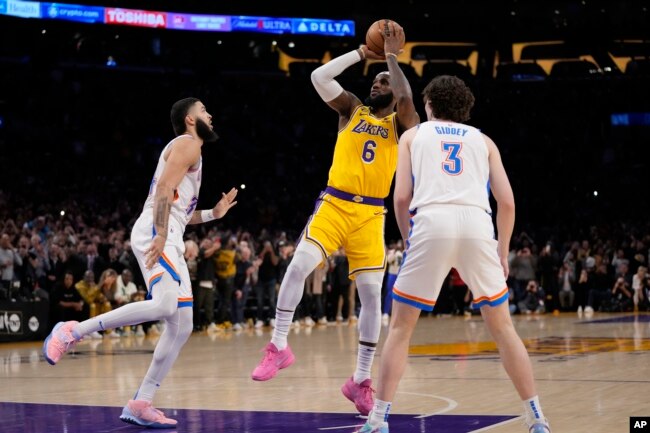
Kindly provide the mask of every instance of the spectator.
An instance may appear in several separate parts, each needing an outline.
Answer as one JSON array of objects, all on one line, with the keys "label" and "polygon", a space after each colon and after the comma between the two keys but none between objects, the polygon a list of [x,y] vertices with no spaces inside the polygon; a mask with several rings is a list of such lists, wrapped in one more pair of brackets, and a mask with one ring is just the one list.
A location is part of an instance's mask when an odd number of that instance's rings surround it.
[{"label": "spectator", "polygon": [[56,284],[52,296],[51,300],[53,307],[53,319],[51,323],[56,323],[60,321],[66,321],[71,320],[82,321],[88,318],[88,311],[84,309],[85,304],[81,296],[74,285],[74,275],[69,271],[64,274],[63,281]]},{"label": "spectator", "polygon": [[613,312],[625,312],[632,311],[633,307],[633,295],[627,282],[623,276],[618,276],[612,288],[611,297],[611,304],[608,311]]},{"label": "spectator", "polygon": [[224,330],[228,330],[232,328],[232,302],[234,286],[234,278],[236,274],[236,250],[237,240],[233,237],[224,237],[221,244],[221,248],[215,252],[214,258],[216,269],[218,295],[219,299],[219,307],[217,315],[217,328]]},{"label": "spectator", "polygon": [[85,244],[85,251],[84,264],[87,270],[92,270],[94,275],[100,275],[108,267],[105,261],[102,257],[98,255],[97,249],[97,245],[91,241],[86,241]]},{"label": "spectator", "polygon": [[[96,301],[97,309],[97,315],[110,311],[120,305],[116,299],[117,289],[117,281],[118,275],[116,271],[110,268],[103,271],[98,282],[99,294]],[[108,335],[112,338],[119,337],[119,333],[123,331],[120,329],[114,330],[108,329],[104,331],[104,336]]]},{"label": "spectator", "polygon": [[[277,267],[280,260],[274,249],[272,244],[268,239],[263,242],[263,248],[258,257],[261,261],[258,272],[258,281],[255,290],[257,301],[257,306],[255,328],[261,328],[267,319],[272,327],[276,324],[274,319],[276,306]],[[268,313],[265,315],[265,306]],[[264,301],[268,298],[268,304]]]},{"label": "spectator", "polygon": [[117,307],[132,302],[133,298],[137,291],[137,286],[133,282],[133,273],[129,269],[125,268],[122,272],[117,278],[116,285],[117,286],[114,298]]},{"label": "spectator", "polygon": [[11,298],[11,291],[14,283],[17,279],[14,270],[14,266],[22,266],[23,262],[21,255],[18,252],[12,245],[10,236],[5,233],[0,236],[0,268],[1,272],[0,289],[0,299],[6,299]]},{"label": "spectator", "polygon": [[524,298],[518,303],[519,310],[523,314],[530,314],[532,313],[541,314],[545,313],[544,290],[539,286],[537,281],[533,279],[528,282]]},{"label": "spectator", "polygon": [[593,286],[592,281],[593,268],[590,268],[581,270],[575,292],[575,301],[577,305],[577,313],[581,316],[583,312],[587,305],[588,295]]},{"label": "spectator", "polygon": [[608,308],[612,293],[611,290],[611,279],[607,272],[607,265],[602,262],[597,268],[593,276],[593,283],[588,293],[587,305],[584,310],[585,315],[589,316],[593,314],[595,310],[605,310]]},{"label": "spectator", "polygon": [[[95,281],[95,277],[92,270],[87,270],[84,274],[84,278],[75,284],[75,287],[89,308],[89,317],[95,317],[106,309],[110,309],[110,305],[104,297]],[[97,339],[102,338],[102,334],[95,332],[89,336]]]},{"label": "spectator", "polygon": [[616,269],[618,270],[620,266],[620,265],[624,264],[627,266],[629,265],[629,261],[626,257],[624,248],[620,248],[618,249],[617,249],[615,254],[611,261],[611,265]]},{"label": "spectator", "polygon": [[572,309],[575,298],[575,293],[573,289],[573,285],[575,281],[575,274],[574,263],[570,261],[565,261],[560,269],[558,276],[559,286],[559,298],[560,308],[564,311],[568,311]]},{"label": "spectator", "polygon": [[234,287],[235,289],[233,301],[233,322],[234,320],[233,330],[238,331],[246,327],[245,320],[244,311],[248,297],[252,287],[255,286],[257,277],[257,268],[261,262],[259,259],[252,261],[252,252],[248,245],[240,243],[238,258],[236,264],[237,269],[234,281]]},{"label": "spectator", "polygon": [[39,235],[36,234],[31,236],[30,240],[31,244],[29,251],[31,259],[31,270],[33,270],[33,282],[31,283],[32,287],[38,287],[43,288],[47,287],[47,275],[49,271],[49,265],[48,252],[46,246]]},{"label": "spectator", "polygon": [[539,280],[540,284],[550,296],[550,303],[549,308],[554,310],[559,308],[558,280],[557,276],[560,269],[560,260],[559,255],[555,248],[553,248],[553,243],[549,241],[541,250],[537,262],[540,278]]},{"label": "spectator", "polygon": [[532,253],[529,247],[525,246],[517,251],[515,256],[510,263],[510,268],[513,279],[513,286],[517,302],[525,299],[528,294],[527,285],[531,280],[535,280],[536,276],[536,258]]},{"label": "spectator", "polygon": [[47,285],[45,289],[51,291],[56,284],[63,281],[64,276],[66,269],[66,258],[64,250],[57,243],[52,243],[49,249],[48,260]]},{"label": "spectator", "polygon": [[209,238],[205,238],[201,242],[197,259],[197,279],[198,283],[194,301],[194,330],[199,331],[203,329],[204,322],[201,313],[203,311],[208,328],[208,331],[215,331],[216,327],[214,320],[214,295],[216,287],[216,283],[215,279],[216,273],[216,266],[213,257],[215,253],[221,246],[220,241],[214,242]]},{"label": "spectator", "polygon": [[109,259],[107,265],[110,268],[114,270],[119,274],[121,274],[122,270],[126,268],[120,260],[120,254],[118,248],[112,245],[108,250],[108,257]]}]

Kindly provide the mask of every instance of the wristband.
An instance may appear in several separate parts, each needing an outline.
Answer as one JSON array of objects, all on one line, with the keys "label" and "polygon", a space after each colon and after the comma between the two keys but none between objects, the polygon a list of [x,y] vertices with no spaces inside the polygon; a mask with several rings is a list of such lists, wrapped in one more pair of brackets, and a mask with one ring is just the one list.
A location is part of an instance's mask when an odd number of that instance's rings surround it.
[{"label": "wristband", "polygon": [[208,209],[210,210],[202,210],[201,213],[201,218],[202,222],[209,222],[216,219],[214,216],[212,209]]},{"label": "wristband", "polygon": [[386,52],[385,57],[392,56],[394,56],[397,61],[398,55],[394,53],[387,53]]}]

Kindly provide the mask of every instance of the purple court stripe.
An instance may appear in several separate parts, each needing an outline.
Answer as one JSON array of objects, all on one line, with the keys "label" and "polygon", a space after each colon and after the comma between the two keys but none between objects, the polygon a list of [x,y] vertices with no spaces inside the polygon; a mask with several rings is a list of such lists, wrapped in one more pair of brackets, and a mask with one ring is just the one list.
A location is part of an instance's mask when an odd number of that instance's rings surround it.
[{"label": "purple court stripe", "polygon": [[[274,412],[169,409],[164,409],[165,415],[178,421],[178,427],[167,432],[175,431],[187,433],[275,433],[298,432],[319,432],[321,428],[355,425],[361,426],[364,421],[355,414],[348,413]],[[49,432],[86,433],[95,431],[110,432],[142,432],[142,428],[119,421],[122,407],[58,405],[18,403],[0,403],[1,432],[6,433],[44,433]],[[516,418],[508,415],[440,415],[418,419],[413,415],[402,415],[396,414],[389,417],[391,433],[413,432],[424,433],[466,433]],[[351,429],[324,430],[323,431],[348,433]]]}]

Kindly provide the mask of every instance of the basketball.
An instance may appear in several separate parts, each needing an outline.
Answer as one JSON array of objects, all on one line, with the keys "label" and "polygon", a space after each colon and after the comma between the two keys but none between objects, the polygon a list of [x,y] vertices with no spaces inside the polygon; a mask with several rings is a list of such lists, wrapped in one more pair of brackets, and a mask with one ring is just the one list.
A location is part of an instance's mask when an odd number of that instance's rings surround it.
[{"label": "basketball", "polygon": [[[381,19],[374,22],[368,29],[366,35],[366,44],[369,49],[374,52],[380,55],[384,55],[384,38],[383,36],[385,25],[391,22],[393,20],[387,19]],[[405,44],[405,38],[403,33],[403,35],[400,48],[403,48]],[[393,21],[396,24],[399,25],[397,22]]]}]

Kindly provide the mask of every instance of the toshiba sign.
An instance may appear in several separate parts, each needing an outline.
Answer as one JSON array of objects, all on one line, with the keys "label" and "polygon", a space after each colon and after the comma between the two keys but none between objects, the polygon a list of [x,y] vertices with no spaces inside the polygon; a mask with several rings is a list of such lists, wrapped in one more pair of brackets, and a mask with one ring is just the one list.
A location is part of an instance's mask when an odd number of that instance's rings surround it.
[{"label": "toshiba sign", "polygon": [[105,24],[113,24],[148,27],[166,27],[167,23],[167,12],[162,12],[113,8],[105,8]]}]

